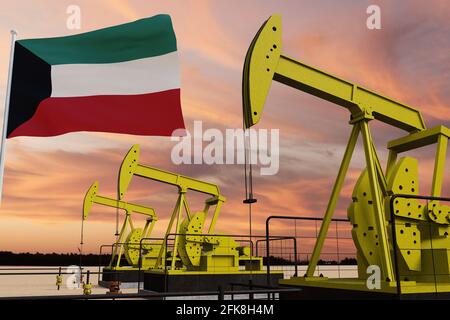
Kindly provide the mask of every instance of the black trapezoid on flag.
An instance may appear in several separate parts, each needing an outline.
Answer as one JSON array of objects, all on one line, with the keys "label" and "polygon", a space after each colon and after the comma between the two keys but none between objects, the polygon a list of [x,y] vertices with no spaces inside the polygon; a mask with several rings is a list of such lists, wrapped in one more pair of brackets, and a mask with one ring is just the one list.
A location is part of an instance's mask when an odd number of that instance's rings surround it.
[{"label": "black trapezoid on flag", "polygon": [[36,112],[39,105],[43,100],[51,96],[52,89],[51,80],[51,65],[46,62],[21,45],[19,40],[15,45],[13,68],[11,87],[10,103],[8,120],[7,137],[9,137],[14,130],[24,123],[30,120]]}]

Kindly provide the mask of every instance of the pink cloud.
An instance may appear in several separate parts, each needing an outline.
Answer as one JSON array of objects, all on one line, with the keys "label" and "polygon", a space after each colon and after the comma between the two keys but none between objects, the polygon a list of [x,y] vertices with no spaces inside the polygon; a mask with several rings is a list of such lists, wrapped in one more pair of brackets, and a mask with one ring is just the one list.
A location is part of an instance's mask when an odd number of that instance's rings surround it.
[{"label": "pink cloud", "polygon": [[[380,1],[383,17],[383,30],[369,32],[365,26],[365,4],[348,1],[333,2],[287,1],[280,3],[253,1],[233,1],[225,2],[201,1],[170,2],[164,1],[109,1],[79,1],[83,14],[83,32],[164,12],[171,14],[178,40],[182,70],[182,103],[188,129],[192,127],[192,120],[203,120],[207,128],[238,128],[242,126],[241,91],[242,63],[250,41],[262,22],[273,12],[280,12],[284,18],[284,51],[288,55],[412,105],[421,110],[429,124],[448,123],[449,80],[448,33],[450,27],[447,1],[434,1],[428,5],[416,0],[404,4]],[[9,141],[3,205],[0,211],[2,249],[21,251],[77,251],[83,194],[94,180],[99,180],[101,193],[110,196],[115,196],[117,173],[120,163],[128,148],[136,142],[142,145],[142,163],[209,180],[219,181],[222,192],[228,199],[219,218],[220,231],[234,233],[248,233],[247,207],[243,205],[243,166],[173,166],[170,161],[171,142],[162,138],[99,134],[75,134],[46,142],[38,139],[15,139]],[[275,83],[270,93],[259,128],[280,128],[282,149],[280,174],[273,177],[255,177],[255,192],[259,201],[254,207],[253,232],[263,234],[266,217],[270,214],[305,215],[321,217],[325,211],[340,159],[350,131],[347,110]],[[63,35],[74,33],[65,28],[65,8],[71,1],[55,3],[49,0],[31,6],[26,2],[4,4],[2,12],[9,19],[0,19],[0,58],[0,87],[5,87],[8,49],[8,31],[14,24],[19,30],[22,38]],[[132,185],[127,199],[154,207],[160,219],[155,234],[162,234],[176,197],[176,190],[137,178]],[[87,223],[87,249],[95,252],[100,243],[114,241],[115,211],[96,206]],[[350,169],[336,213],[337,217],[345,217],[354,184],[365,164],[360,152]],[[405,134],[373,123],[371,127],[380,150],[389,140]],[[423,192],[428,193],[434,154],[421,151]],[[202,207],[202,199],[192,199],[195,206]],[[314,232],[315,226],[303,227],[303,232]],[[27,239],[18,231],[25,224]],[[448,194],[450,186],[446,183],[443,194]],[[384,162],[386,152],[380,152]]]}]

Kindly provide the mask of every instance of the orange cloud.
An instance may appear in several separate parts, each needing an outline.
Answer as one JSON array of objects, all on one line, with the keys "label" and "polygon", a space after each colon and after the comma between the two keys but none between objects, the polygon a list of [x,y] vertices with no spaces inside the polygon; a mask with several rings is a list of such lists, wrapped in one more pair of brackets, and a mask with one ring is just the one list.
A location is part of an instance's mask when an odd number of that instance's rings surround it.
[{"label": "orange cloud", "polygon": [[[392,2],[379,2],[382,7],[383,30],[370,32],[365,26],[365,2],[345,1],[316,3],[295,1],[273,2],[248,1],[244,2],[188,1],[79,1],[83,16],[82,32],[165,12],[171,14],[177,35],[182,72],[182,103],[187,126],[191,129],[193,120],[204,120],[204,128],[240,128],[242,124],[241,80],[243,59],[253,35],[270,13],[280,12],[284,19],[284,52],[288,55],[412,105],[421,110],[430,126],[450,120],[449,111],[449,14],[447,1],[434,1],[430,4],[412,0],[408,5]],[[94,180],[99,180],[101,193],[112,197],[116,194],[117,172],[122,159],[129,147],[136,142],[141,145],[143,163],[207,180],[217,181],[227,199],[217,226],[219,232],[249,233],[247,206],[243,205],[243,166],[171,165],[170,152],[174,143],[165,138],[93,133],[76,133],[48,139],[19,138],[8,141],[8,147],[3,204],[0,210],[0,249],[20,251],[76,251],[79,243],[81,209],[84,193]],[[272,177],[255,175],[255,192],[258,202],[253,208],[253,234],[264,234],[266,216],[273,214],[315,216],[320,218],[325,212],[328,199],[350,131],[347,110],[279,84],[273,84],[259,128],[280,128],[281,153],[279,174]],[[65,28],[65,7],[70,1],[55,2],[47,0],[33,6],[26,3],[2,5],[3,12],[10,18],[0,20],[0,51],[0,88],[5,88],[8,49],[9,45],[8,32],[12,24],[18,28],[22,38],[63,35],[74,33]],[[136,178],[126,199],[154,207],[159,217],[155,233],[162,236],[176,198],[176,189]],[[114,242],[115,210],[95,206],[85,226],[86,251],[96,252],[100,244]],[[365,162],[359,146],[345,183],[336,213],[336,217],[345,217],[354,184]],[[370,123],[383,163],[386,157],[385,146],[387,141],[405,134],[375,123]],[[420,151],[422,192],[428,193],[434,152]],[[296,229],[299,233],[314,235],[317,225],[311,224]],[[274,225],[274,232],[292,232],[292,224]],[[204,199],[193,197],[192,206],[201,210]],[[446,181],[444,195],[450,190]],[[330,251],[335,244],[330,242],[327,247]]]}]

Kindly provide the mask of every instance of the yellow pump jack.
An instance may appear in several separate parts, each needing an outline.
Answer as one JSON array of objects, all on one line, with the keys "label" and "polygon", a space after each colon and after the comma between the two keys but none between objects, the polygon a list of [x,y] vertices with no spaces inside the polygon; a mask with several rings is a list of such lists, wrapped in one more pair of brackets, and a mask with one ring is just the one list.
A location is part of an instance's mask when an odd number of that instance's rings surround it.
[{"label": "yellow pump jack", "polygon": [[[260,120],[265,102],[273,80],[341,106],[350,111],[350,123],[353,127],[328,204],[314,249],[305,276],[279,281],[282,285],[301,286],[306,294],[322,289],[323,297],[332,292],[343,293],[356,292],[360,295],[374,292],[390,296],[394,294],[408,294],[412,296],[450,292],[450,207],[442,204],[441,192],[448,141],[450,130],[442,125],[427,130],[419,111],[411,107],[286,56],[282,52],[282,33],[281,16],[273,15],[264,23],[251,44],[246,57],[243,72],[243,109],[245,125],[248,129]],[[333,279],[315,276],[315,272],[328,230],[359,134],[362,136],[366,166],[355,186],[348,212],[348,216],[353,226],[352,235],[357,251],[358,279]],[[397,159],[399,153],[413,150],[436,143],[436,152],[431,197],[419,197],[418,160],[409,156]],[[389,154],[386,171],[382,169],[372,138],[369,123],[373,119],[406,131],[407,135],[388,143]],[[378,266],[381,271],[380,286],[374,289],[367,285],[369,266]]]},{"label": "yellow pump jack", "polygon": [[[155,264],[162,243],[157,241],[147,242],[141,245],[140,241],[144,238],[149,238],[151,234],[157,219],[154,209],[147,207],[102,196],[97,194],[99,185],[97,181],[94,182],[86,193],[83,205],[83,220],[87,219],[90,213],[93,204],[97,204],[120,210],[126,214],[120,231],[113,246],[112,254],[110,262],[103,272],[105,281],[112,277],[112,273],[116,272],[132,274],[140,269],[146,269]],[[143,228],[135,227],[132,216],[136,214],[147,216],[145,224]],[[121,280],[136,280],[136,273],[133,277],[120,275]],[[120,265],[124,254],[128,265]]]},{"label": "yellow pump jack", "polygon": [[[253,256],[249,247],[240,245],[230,236],[217,233],[215,229],[220,211],[226,199],[221,194],[217,185],[175,173],[152,167],[139,164],[140,150],[139,145],[134,145],[128,152],[123,161],[119,172],[118,195],[119,200],[106,199],[96,195],[97,185],[93,185],[87,195],[85,201],[85,207],[89,209],[92,201],[122,208],[142,213],[144,207],[136,207],[123,201],[134,176],[170,185],[176,187],[178,191],[178,197],[163,238],[161,242],[151,244],[151,259],[141,268],[145,270],[144,277],[144,289],[155,291],[193,291],[216,290],[220,284],[226,289],[230,282],[253,280],[255,284],[264,284],[266,280],[266,274],[262,266],[262,258]],[[202,194],[208,197],[205,201],[203,211],[191,212],[186,194],[190,191]],[[145,231],[132,232],[125,242],[125,248],[135,249],[135,240],[142,241],[142,249],[147,248],[147,242],[144,238]],[[282,272],[274,272],[272,276],[275,280],[282,278]],[[139,260],[139,245],[136,252]],[[131,239],[134,243],[126,243]],[[152,225],[147,229],[151,231]],[[208,220],[210,226],[206,226]],[[135,237],[130,236],[135,233]]]}]

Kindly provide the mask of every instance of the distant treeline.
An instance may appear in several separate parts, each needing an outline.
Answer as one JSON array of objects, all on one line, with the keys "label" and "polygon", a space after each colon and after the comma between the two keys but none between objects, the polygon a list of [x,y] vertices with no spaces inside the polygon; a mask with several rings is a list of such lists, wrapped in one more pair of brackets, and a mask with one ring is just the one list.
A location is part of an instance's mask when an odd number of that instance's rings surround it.
[{"label": "distant treeline", "polygon": [[[16,253],[3,251],[0,251],[0,265],[5,266],[68,266],[73,265],[94,266],[99,265],[100,260],[102,265],[108,264],[112,256],[106,254],[101,256],[97,254],[83,254],[80,261],[80,255],[72,253],[66,254],[50,253],[46,254],[40,253]],[[278,257],[271,256],[269,261],[271,265],[293,265],[294,261]],[[339,265],[357,265],[356,259],[352,258],[345,258],[339,261]],[[324,265],[337,265],[338,261],[330,260],[332,261],[319,260],[319,264]],[[297,261],[297,265],[307,265],[308,261],[305,260]],[[264,257],[262,262],[266,265],[268,259]]]},{"label": "distant treeline", "polygon": [[[66,254],[51,253],[47,254],[39,253],[17,253],[0,251],[0,265],[5,266],[62,266],[79,265],[88,266],[95,266],[99,265],[100,259],[100,255],[96,254],[86,254],[82,256],[80,262],[80,255],[72,253]],[[108,264],[111,257],[111,255],[101,255],[101,260],[103,265]]]}]

